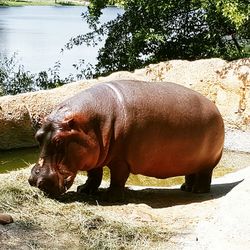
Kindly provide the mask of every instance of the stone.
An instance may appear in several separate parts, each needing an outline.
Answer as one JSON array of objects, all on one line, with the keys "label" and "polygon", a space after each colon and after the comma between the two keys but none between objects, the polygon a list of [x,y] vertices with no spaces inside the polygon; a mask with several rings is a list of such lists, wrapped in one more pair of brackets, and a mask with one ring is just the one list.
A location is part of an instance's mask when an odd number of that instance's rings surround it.
[{"label": "stone", "polygon": [[11,215],[5,214],[0,213],[0,224],[4,225],[9,224],[14,222],[14,221]]}]

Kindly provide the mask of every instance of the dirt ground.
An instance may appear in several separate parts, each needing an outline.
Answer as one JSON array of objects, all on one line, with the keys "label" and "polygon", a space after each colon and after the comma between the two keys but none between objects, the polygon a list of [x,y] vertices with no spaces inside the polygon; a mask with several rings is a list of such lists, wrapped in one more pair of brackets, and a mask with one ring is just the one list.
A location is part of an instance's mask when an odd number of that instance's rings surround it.
[{"label": "dirt ground", "polygon": [[105,207],[102,211],[103,215],[118,218],[122,221],[130,221],[131,223],[142,222],[153,223],[158,222],[161,227],[167,226],[172,231],[177,233],[166,243],[165,248],[160,247],[159,249],[235,249],[243,250],[250,248],[250,217],[249,213],[250,209],[250,167],[214,180],[212,186],[211,193],[198,195],[183,192],[179,190],[179,187],[151,189],[149,188],[144,189],[135,187],[127,192],[128,199],[128,203],[125,205]]},{"label": "dirt ground", "polygon": [[[235,249],[239,250],[250,249],[250,166],[235,172],[212,180],[211,193],[198,195],[180,191],[178,186],[166,189],[164,188],[153,189],[148,188],[134,187],[127,195],[131,197],[128,201],[128,204],[120,207],[113,208],[114,216],[120,216],[121,219],[134,221],[138,220],[152,222],[158,221],[163,225],[168,225],[169,229],[176,232],[175,236],[171,238],[167,245],[167,249],[200,249],[204,250],[217,249]],[[232,150],[250,152],[250,132],[234,131],[227,131],[226,136],[225,147]],[[140,189],[140,192],[135,191]]]}]

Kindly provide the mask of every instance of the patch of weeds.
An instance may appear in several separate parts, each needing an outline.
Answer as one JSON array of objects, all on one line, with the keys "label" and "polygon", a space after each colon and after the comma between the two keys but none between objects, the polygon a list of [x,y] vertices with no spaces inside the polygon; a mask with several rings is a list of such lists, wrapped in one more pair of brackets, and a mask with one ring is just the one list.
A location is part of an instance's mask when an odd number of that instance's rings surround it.
[{"label": "patch of weeds", "polygon": [[36,240],[31,239],[27,244],[26,244],[29,249],[39,249],[41,247],[40,243]]}]

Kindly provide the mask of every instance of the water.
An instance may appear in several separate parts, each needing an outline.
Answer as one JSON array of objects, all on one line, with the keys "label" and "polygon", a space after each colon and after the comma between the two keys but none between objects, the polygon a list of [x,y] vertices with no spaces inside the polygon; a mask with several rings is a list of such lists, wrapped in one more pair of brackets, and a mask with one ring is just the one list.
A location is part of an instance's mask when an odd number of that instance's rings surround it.
[{"label": "water", "polygon": [[[31,164],[33,164],[37,161],[39,153],[39,148],[29,148],[27,149],[21,149],[6,151],[0,151],[0,174],[2,173],[27,167]],[[219,177],[224,175],[246,167],[250,165],[250,153],[225,150],[222,158],[219,164],[215,169],[213,174],[213,178]],[[165,179],[159,179],[137,175],[130,175],[130,176],[127,182],[128,185],[154,186],[168,186],[175,185],[183,183],[184,179],[183,177],[177,177]],[[104,170],[104,179],[109,181],[109,171],[106,167]]]},{"label": "water", "polygon": [[[61,64],[61,69],[62,75],[66,76],[75,71],[71,64],[78,63],[79,59],[83,59],[88,63],[95,64],[98,49],[103,43],[100,44],[96,47],[79,46],[70,50],[66,50],[61,54],[61,50],[69,39],[78,35],[87,33],[89,30],[87,23],[81,18],[81,14],[87,10],[87,7],[80,6],[76,7],[60,6],[27,6],[23,7],[0,7],[0,54],[11,57],[16,52],[21,60],[20,63],[24,65],[25,69],[35,73],[52,67],[56,61],[60,60]],[[122,8],[110,7],[104,10],[101,19],[101,23],[115,18],[117,14],[122,12]]]},{"label": "water", "polygon": [[39,149],[37,148],[25,148],[23,149],[15,149],[7,151],[0,151],[0,173],[3,173],[27,167],[31,164],[35,163],[37,161],[39,153]]}]

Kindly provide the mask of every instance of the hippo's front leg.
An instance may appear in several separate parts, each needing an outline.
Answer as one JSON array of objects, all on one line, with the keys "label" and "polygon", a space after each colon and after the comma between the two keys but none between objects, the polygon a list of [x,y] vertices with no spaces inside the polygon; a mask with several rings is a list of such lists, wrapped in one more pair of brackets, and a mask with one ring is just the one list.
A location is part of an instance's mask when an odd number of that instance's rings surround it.
[{"label": "hippo's front leg", "polygon": [[123,162],[119,162],[115,161],[117,162],[113,162],[110,164],[108,166],[110,170],[111,179],[110,182],[110,186],[104,197],[104,200],[111,202],[115,202],[124,201],[125,196],[124,191],[125,184],[129,176],[130,170],[129,172],[129,168],[127,164]]},{"label": "hippo's front leg", "polygon": [[93,169],[87,172],[88,179],[87,179],[86,183],[77,187],[77,192],[80,193],[92,194],[96,193],[101,183],[103,174],[103,168],[101,167],[99,168]]}]

